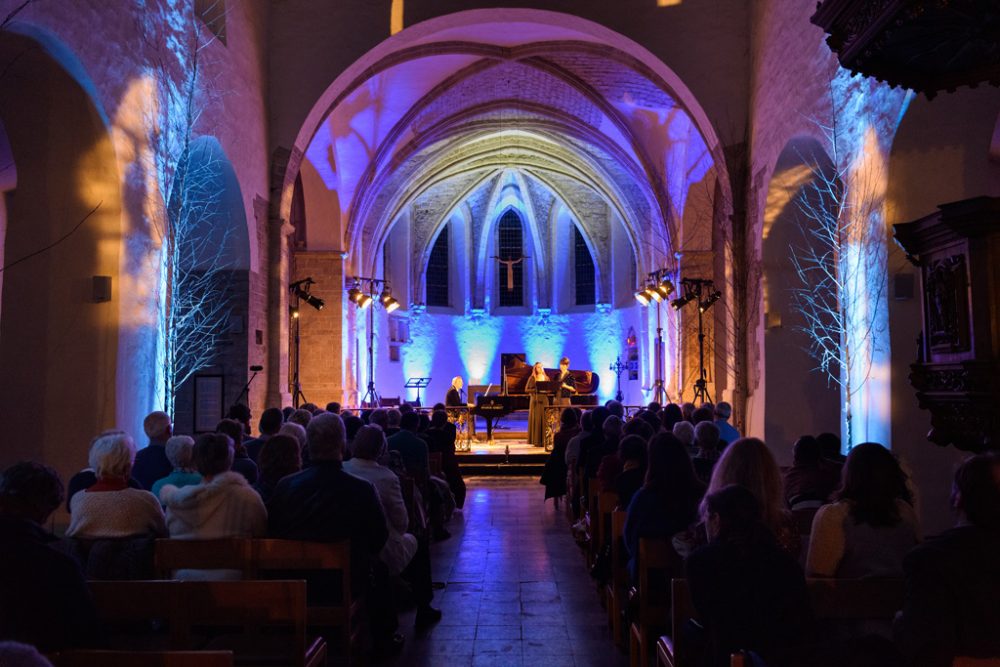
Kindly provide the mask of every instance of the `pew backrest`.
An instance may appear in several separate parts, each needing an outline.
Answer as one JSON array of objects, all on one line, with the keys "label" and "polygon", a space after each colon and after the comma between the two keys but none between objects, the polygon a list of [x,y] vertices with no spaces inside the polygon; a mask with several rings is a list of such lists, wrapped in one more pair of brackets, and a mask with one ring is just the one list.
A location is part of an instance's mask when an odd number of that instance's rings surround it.
[{"label": "pew backrest", "polygon": [[233,667],[234,657],[232,651],[125,651],[103,650],[72,650],[47,656],[54,667],[133,667],[138,664],[147,667]]}]

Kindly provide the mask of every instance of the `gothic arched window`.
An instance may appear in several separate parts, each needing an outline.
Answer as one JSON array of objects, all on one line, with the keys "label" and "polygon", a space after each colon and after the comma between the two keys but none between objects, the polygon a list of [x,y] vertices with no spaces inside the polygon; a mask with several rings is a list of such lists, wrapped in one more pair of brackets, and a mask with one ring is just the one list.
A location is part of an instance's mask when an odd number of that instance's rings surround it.
[{"label": "gothic arched window", "polygon": [[449,289],[449,229],[447,224],[440,232],[433,246],[428,260],[426,274],[426,305],[446,307],[450,306]]},{"label": "gothic arched window", "polygon": [[[524,262],[518,260],[523,257],[523,230],[520,218],[513,210],[508,210],[501,217],[498,225],[497,252],[499,259],[497,266],[497,280],[498,296],[497,305],[502,306],[524,306],[523,288]],[[510,261],[518,262],[513,264],[505,263]]]},{"label": "gothic arched window", "polygon": [[596,276],[594,260],[583,236],[577,227],[573,224],[574,244],[575,296],[575,305],[594,305],[596,301]]}]

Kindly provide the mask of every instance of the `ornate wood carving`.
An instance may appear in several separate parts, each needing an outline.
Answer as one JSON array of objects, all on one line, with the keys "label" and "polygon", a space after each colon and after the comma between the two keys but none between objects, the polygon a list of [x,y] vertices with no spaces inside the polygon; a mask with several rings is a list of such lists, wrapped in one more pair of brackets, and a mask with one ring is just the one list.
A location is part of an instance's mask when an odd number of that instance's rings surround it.
[{"label": "ornate wood carving", "polygon": [[976,85],[984,81],[1000,86],[1000,5],[994,0],[823,0],[810,20],[828,33],[827,42],[845,68],[890,83],[923,92],[930,97],[942,90],[950,91],[962,85]]},{"label": "ornate wood carving", "polygon": [[916,221],[895,226],[895,237],[921,269],[924,332],[921,336],[917,362],[911,366],[910,380],[921,408],[930,410],[932,427],[927,439],[942,446],[951,444],[963,450],[977,451],[1000,446],[1000,299],[1000,198],[982,197],[939,206],[939,211]]}]

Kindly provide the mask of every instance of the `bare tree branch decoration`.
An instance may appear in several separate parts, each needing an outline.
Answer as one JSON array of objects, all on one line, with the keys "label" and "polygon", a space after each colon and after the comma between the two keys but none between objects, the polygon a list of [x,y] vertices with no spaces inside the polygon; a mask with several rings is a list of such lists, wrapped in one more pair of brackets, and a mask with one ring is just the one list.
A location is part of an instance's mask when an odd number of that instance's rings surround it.
[{"label": "bare tree branch decoration", "polygon": [[153,124],[152,151],[160,193],[166,198],[166,209],[152,221],[162,240],[159,255],[159,312],[161,333],[164,410],[173,416],[179,390],[193,375],[216,364],[221,346],[229,339],[229,318],[232,308],[231,292],[233,260],[227,251],[231,234],[228,226],[220,227],[225,215],[221,184],[222,161],[197,140],[196,129],[213,87],[202,82],[202,56],[209,43],[202,41],[193,8],[188,7],[183,18],[183,28],[166,41],[168,52],[162,52],[156,69],[161,104]]},{"label": "bare tree branch decoration", "polygon": [[802,156],[811,169],[811,178],[796,196],[795,203],[801,214],[801,243],[790,246],[790,257],[799,285],[792,289],[793,307],[803,320],[796,328],[807,336],[806,349],[828,381],[840,388],[844,402],[845,441],[849,449],[853,444],[853,401],[871,377],[874,359],[884,346],[886,333],[882,305],[886,281],[875,277],[884,275],[887,257],[882,220],[883,197],[880,185],[884,178],[880,160],[865,160],[864,150],[851,154],[845,147],[847,141],[833,113],[833,121],[825,124],[817,123],[831,152],[832,164],[823,165],[813,156]]}]

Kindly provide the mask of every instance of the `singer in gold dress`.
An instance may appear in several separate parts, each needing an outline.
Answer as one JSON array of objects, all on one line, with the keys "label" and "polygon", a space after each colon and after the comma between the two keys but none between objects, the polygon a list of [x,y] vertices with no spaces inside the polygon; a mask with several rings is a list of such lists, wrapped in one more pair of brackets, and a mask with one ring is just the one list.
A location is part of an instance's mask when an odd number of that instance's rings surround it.
[{"label": "singer in gold dress", "polygon": [[546,382],[550,379],[545,372],[541,362],[536,362],[533,367],[531,375],[526,383],[526,390],[530,397],[528,427],[528,443],[537,446],[545,446],[545,409],[549,404],[549,396],[536,387],[536,382]]}]

